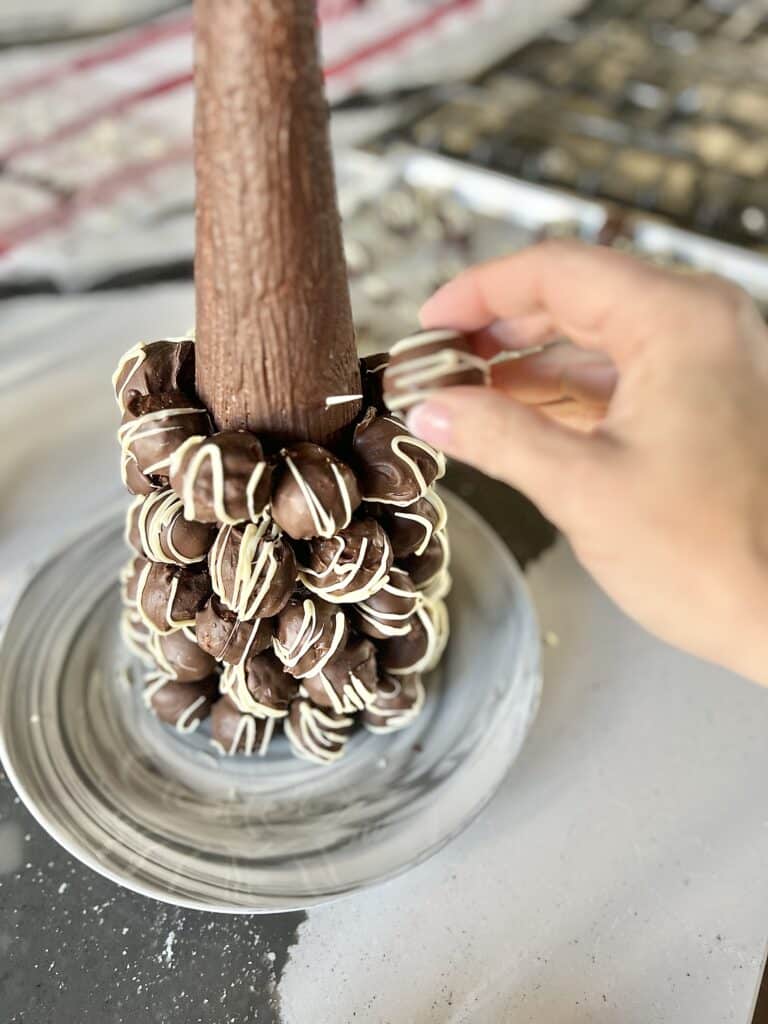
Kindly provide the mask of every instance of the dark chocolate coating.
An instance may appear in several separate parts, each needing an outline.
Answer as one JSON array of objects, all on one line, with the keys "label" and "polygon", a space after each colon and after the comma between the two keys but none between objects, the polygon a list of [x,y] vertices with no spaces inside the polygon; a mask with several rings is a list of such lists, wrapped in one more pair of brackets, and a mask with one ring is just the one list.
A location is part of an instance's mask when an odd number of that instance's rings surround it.
[{"label": "dark chocolate coating", "polygon": [[[424,442],[414,438],[403,424],[391,417],[378,415],[370,408],[354,431],[353,448],[360,486],[365,501],[381,501],[387,504],[408,505],[424,495],[428,489],[444,472],[444,461],[441,455]],[[415,463],[416,469],[408,463],[411,459]]]},{"label": "dark chocolate coating", "polygon": [[[249,550],[242,550],[244,538],[254,538],[262,528],[254,524],[222,528],[209,556],[213,588],[226,606],[241,615],[250,618],[269,618],[277,615],[287,602],[295,586],[297,569],[294,551],[271,522],[263,532],[250,555],[250,560],[238,570],[240,558],[249,559]],[[258,596],[265,587],[263,596]]]},{"label": "dark chocolate coating", "polygon": [[120,432],[121,442],[135,459],[138,469],[145,475],[155,475],[165,480],[168,476],[170,458],[179,446],[191,436],[209,434],[210,422],[207,412],[203,409],[195,408],[187,397],[179,392],[170,392],[160,395],[136,396],[126,407]]},{"label": "dark chocolate coating", "polygon": [[276,637],[275,652],[285,667],[285,671],[296,678],[300,678],[315,671],[318,665],[328,658],[329,653],[341,651],[346,643],[348,636],[348,625],[343,611],[337,606],[322,600],[314,595],[292,597],[279,616]]},{"label": "dark chocolate coating", "polygon": [[121,593],[123,604],[129,607],[135,607],[137,599],[137,588],[140,575],[147,563],[147,559],[140,556],[134,556],[123,568],[120,575],[121,587]]},{"label": "dark chocolate coating", "polygon": [[383,394],[383,382],[384,372],[389,362],[389,353],[383,352],[362,358],[360,362],[363,397],[363,409],[373,407],[379,412],[388,413]]},{"label": "dark chocolate coating", "polygon": [[291,702],[297,695],[298,685],[294,679],[285,672],[283,666],[270,650],[251,657],[247,660],[244,670],[246,688],[255,701],[279,712],[287,712]]},{"label": "dark chocolate coating", "polygon": [[359,632],[375,639],[383,640],[391,636],[395,632],[404,634],[410,630],[412,616],[417,606],[419,598],[410,577],[404,570],[394,567],[390,571],[389,581],[371,597],[352,606],[350,612],[355,627]]},{"label": "dark chocolate coating", "polygon": [[[269,500],[271,486],[272,468],[267,464],[261,443],[255,435],[245,431],[226,431],[214,434],[198,444],[193,441],[181,451],[173,461],[170,478],[171,487],[184,502],[186,515],[203,523],[256,521],[263,512]],[[220,476],[212,470],[215,463],[220,471]]]},{"label": "dark chocolate coating", "polygon": [[430,540],[425,551],[422,555],[413,554],[401,560],[401,565],[409,574],[415,586],[419,589],[426,587],[448,565],[448,549],[444,536],[436,533]]},{"label": "dark chocolate coating", "polygon": [[330,539],[315,539],[310,543],[307,570],[303,578],[307,586],[333,602],[358,600],[357,593],[372,586],[374,592],[386,582],[388,572],[393,560],[391,545],[382,527],[372,517],[354,521]]},{"label": "dark chocolate coating", "polygon": [[[126,532],[129,543],[140,554],[147,558],[179,564],[191,564],[204,560],[216,536],[215,526],[184,519],[181,502],[168,489],[145,496],[143,502],[133,504],[127,513]],[[141,514],[146,509],[144,536],[140,530]]]},{"label": "dark chocolate coating", "polygon": [[191,340],[170,341],[161,340],[136,347],[132,358],[127,358],[114,380],[115,394],[122,411],[138,397],[177,391],[191,397],[195,396],[195,346]]},{"label": "dark chocolate coating", "polygon": [[384,673],[378,683],[374,698],[362,715],[363,724],[373,731],[381,731],[392,732],[409,725],[421,709],[424,697],[423,686],[419,672],[398,676],[392,676]]},{"label": "dark chocolate coating", "polygon": [[195,630],[199,646],[218,660],[233,664],[238,663],[246,652],[246,647],[249,654],[259,654],[271,645],[273,622],[268,619],[262,619],[245,621],[240,619],[222,604],[219,598],[214,595],[196,615]]},{"label": "dark chocolate coating", "polygon": [[151,637],[150,644],[151,653],[160,672],[179,682],[188,683],[205,679],[216,673],[216,661],[210,654],[204,651],[182,630],[176,630],[169,634],[155,634]]},{"label": "dark chocolate coating", "polygon": [[123,481],[130,494],[137,495],[148,495],[164,485],[162,480],[148,476],[141,471],[135,458],[131,452],[123,451],[121,455],[121,472]]},{"label": "dark chocolate coating", "polygon": [[[360,503],[360,495],[355,475],[349,467],[324,448],[308,442],[296,444],[282,452],[283,460],[278,471],[272,498],[272,517],[292,539],[307,539],[331,535],[348,524],[351,515]],[[318,507],[314,510],[308,502],[296,475],[302,478],[306,486],[316,497]]]},{"label": "dark chocolate coating", "polygon": [[256,756],[264,746],[265,734],[269,734],[266,745],[268,746],[274,727],[274,721],[269,719],[261,719],[251,715],[243,714],[225,694],[214,704],[211,714],[211,738],[223,747],[225,754],[246,753]]},{"label": "dark chocolate coating", "polygon": [[409,670],[413,670],[427,654],[429,646],[429,637],[426,629],[420,617],[413,616],[411,629],[406,635],[393,637],[380,643],[379,648],[379,662],[381,669],[385,672],[393,671],[399,673]]},{"label": "dark chocolate coating", "polygon": [[[477,364],[477,359],[469,339],[459,332],[428,330],[414,333],[407,340],[411,342],[405,350],[398,351],[398,343],[394,346],[383,379],[383,397],[388,406],[397,409],[407,409],[437,389],[459,386],[483,386],[486,382],[486,370],[484,365]],[[423,362],[433,356],[431,362]],[[435,337],[442,333],[443,338]]]},{"label": "dark chocolate coating", "polygon": [[353,638],[344,649],[327,663],[319,674],[310,676],[303,680],[304,689],[315,704],[321,707],[332,708],[339,713],[354,713],[364,708],[372,699],[378,678],[378,671],[375,646],[366,638]]},{"label": "dark chocolate coating", "polygon": [[[213,676],[201,681],[184,683],[168,680],[150,696],[148,690],[159,677],[150,676],[146,682],[145,699],[158,718],[167,723],[176,727],[185,732],[191,731],[210,714],[213,705],[218,696],[218,676]],[[184,717],[189,710],[199,699],[203,698],[196,708]]]},{"label": "dark chocolate coating", "polygon": [[284,731],[294,752],[298,756],[316,763],[325,764],[335,761],[341,754],[354,726],[354,718],[336,714],[330,709],[318,707],[307,698],[298,698],[292,702],[287,720],[284,723]]},{"label": "dark chocolate coating", "polygon": [[[425,543],[427,530],[431,534],[440,521],[440,513],[426,496],[404,507],[376,504],[372,503],[369,507],[371,512],[380,520],[390,540],[396,561],[405,558],[413,553]],[[428,521],[429,527],[422,523],[409,517],[414,515]]]},{"label": "dark chocolate coating", "polygon": [[196,612],[201,608],[211,593],[210,576],[204,568],[198,567],[184,568],[169,564],[152,562],[148,571],[143,572],[139,584],[137,595],[138,606],[143,616],[159,632],[169,632],[184,625],[194,625]]}]

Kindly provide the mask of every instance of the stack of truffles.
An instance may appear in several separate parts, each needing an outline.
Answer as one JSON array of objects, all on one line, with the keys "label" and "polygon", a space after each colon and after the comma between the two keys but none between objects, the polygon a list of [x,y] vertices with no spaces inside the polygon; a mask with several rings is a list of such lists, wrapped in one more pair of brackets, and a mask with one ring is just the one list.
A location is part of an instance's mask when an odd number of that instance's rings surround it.
[{"label": "stack of truffles", "polygon": [[[445,508],[433,485],[444,473],[444,456],[411,434],[384,404],[381,384],[388,357],[371,357],[361,362],[362,410],[331,448],[301,441],[282,447],[247,430],[217,430],[195,390],[195,343],[190,337],[137,345],[123,356],[113,377],[122,420],[119,432],[124,484],[135,497],[127,514],[126,538],[134,553],[122,574],[124,639],[145,665],[143,697],[148,709],[183,733],[190,733],[209,717],[212,742],[222,754],[266,755],[273,737],[282,729],[295,755],[324,765],[340,758],[355,727],[383,734],[409,726],[424,705],[422,674],[437,665],[448,638],[448,618],[444,599],[450,587]],[[427,353],[430,385],[437,384],[433,335]],[[326,406],[360,401],[361,395],[330,395]],[[402,368],[393,375],[393,391],[403,391]],[[404,352],[418,357],[411,339]]]}]

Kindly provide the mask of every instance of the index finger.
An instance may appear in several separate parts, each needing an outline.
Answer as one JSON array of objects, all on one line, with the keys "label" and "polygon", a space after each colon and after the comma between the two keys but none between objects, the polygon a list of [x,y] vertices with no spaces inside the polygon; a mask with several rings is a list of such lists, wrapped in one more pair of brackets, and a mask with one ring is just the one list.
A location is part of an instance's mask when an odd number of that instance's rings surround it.
[{"label": "index finger", "polygon": [[635,349],[636,345],[648,335],[648,324],[680,285],[674,276],[627,254],[583,243],[558,240],[543,242],[505,258],[469,269],[441,288],[422,308],[420,317],[424,327],[450,326],[467,331],[477,331],[500,319],[513,319],[543,312],[549,314],[558,330],[583,347],[603,350],[615,356],[618,361]]}]

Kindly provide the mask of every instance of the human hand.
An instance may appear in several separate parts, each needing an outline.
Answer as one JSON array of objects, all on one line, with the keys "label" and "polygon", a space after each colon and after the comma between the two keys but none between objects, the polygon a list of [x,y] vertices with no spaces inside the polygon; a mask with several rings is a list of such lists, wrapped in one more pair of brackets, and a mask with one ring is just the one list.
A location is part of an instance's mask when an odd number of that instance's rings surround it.
[{"label": "human hand", "polygon": [[493,388],[450,388],[414,408],[408,417],[411,430],[452,455],[524,491],[568,537],[578,558],[607,592],[637,621],[669,642],[768,684],[768,332],[752,300],[736,286],[712,275],[684,276],[661,270],[612,250],[559,241],[542,243],[510,257],[466,271],[437,292],[421,310],[423,327],[449,326],[471,332],[483,356],[564,334],[573,343],[550,346],[540,355],[494,366]]}]

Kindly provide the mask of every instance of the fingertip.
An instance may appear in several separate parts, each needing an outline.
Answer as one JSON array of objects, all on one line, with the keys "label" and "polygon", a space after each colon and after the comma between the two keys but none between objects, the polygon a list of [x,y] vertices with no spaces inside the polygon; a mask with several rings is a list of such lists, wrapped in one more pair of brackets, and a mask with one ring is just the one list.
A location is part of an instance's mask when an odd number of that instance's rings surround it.
[{"label": "fingertip", "polygon": [[438,401],[425,401],[411,408],[405,420],[409,430],[416,436],[440,448],[448,447],[451,443],[453,418],[451,410]]}]

